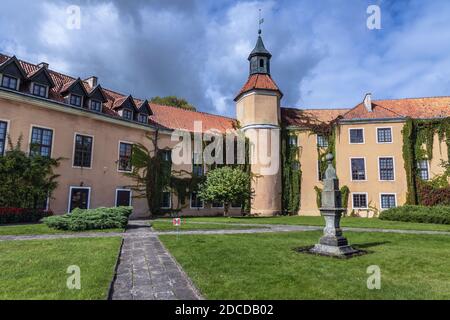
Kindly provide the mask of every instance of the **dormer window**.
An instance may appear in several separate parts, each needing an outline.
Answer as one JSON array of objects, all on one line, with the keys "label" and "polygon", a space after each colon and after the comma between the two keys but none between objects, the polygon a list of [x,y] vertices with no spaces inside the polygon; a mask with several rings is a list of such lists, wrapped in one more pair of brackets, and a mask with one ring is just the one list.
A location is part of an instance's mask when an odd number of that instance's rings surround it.
[{"label": "dormer window", "polygon": [[17,78],[5,75],[3,75],[2,82],[1,86],[8,89],[17,90],[18,84],[18,80]]},{"label": "dormer window", "polygon": [[49,87],[35,83],[33,85],[33,89],[32,93],[33,95],[45,98],[47,97],[47,88]]},{"label": "dormer window", "polygon": [[138,122],[146,124],[148,123],[148,116],[145,114],[139,114],[138,117]]},{"label": "dormer window", "polygon": [[102,103],[100,101],[96,100],[91,100],[90,103],[90,109],[93,111],[97,112],[101,112],[102,110]]},{"label": "dormer window", "polygon": [[133,120],[133,111],[126,109],[124,109],[122,113],[122,117],[127,120]]},{"label": "dormer window", "polygon": [[69,101],[70,105],[78,107],[81,107],[82,103],[82,97],[78,95],[72,94],[70,95],[70,99]]}]

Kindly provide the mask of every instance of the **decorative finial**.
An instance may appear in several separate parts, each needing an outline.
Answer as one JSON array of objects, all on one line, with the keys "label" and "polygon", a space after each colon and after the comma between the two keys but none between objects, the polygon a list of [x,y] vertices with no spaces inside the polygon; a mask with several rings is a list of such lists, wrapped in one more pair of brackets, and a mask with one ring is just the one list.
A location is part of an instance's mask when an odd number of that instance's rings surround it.
[{"label": "decorative finial", "polygon": [[333,161],[334,157],[335,156],[331,153],[329,153],[326,155],[326,159],[328,163],[331,163]]},{"label": "decorative finial", "polygon": [[259,9],[259,27],[258,34],[261,35],[262,33],[261,26],[264,22],[264,20],[261,16],[261,11],[263,10]]}]

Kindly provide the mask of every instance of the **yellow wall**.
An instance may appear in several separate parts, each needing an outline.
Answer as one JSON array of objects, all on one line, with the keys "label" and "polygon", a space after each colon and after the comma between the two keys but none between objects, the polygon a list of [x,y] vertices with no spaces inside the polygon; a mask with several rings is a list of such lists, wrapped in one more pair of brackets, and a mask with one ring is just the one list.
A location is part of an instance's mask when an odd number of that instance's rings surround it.
[{"label": "yellow wall", "polygon": [[[347,185],[350,190],[349,203],[349,214],[353,209],[352,193],[367,193],[370,210],[355,210],[361,216],[372,216],[381,210],[380,193],[396,194],[397,205],[405,205],[407,188],[402,149],[403,142],[402,131],[404,122],[391,123],[342,124],[336,138],[336,168],[341,187]],[[316,193],[313,187],[323,188],[323,183],[318,180],[318,168],[317,135],[305,130],[298,131],[299,155],[302,173],[301,194],[301,208],[299,214],[304,215],[320,215],[316,203]],[[444,170],[441,166],[441,160],[447,160],[447,147],[445,142],[440,143],[437,134],[434,139],[434,156],[429,165],[430,178],[442,174]],[[394,157],[395,181],[379,181],[378,157]],[[351,177],[350,158],[366,158],[366,181],[352,181]],[[349,144],[349,128],[364,128],[364,144]],[[384,144],[377,142],[377,129],[386,127],[392,128],[393,142]]]}]

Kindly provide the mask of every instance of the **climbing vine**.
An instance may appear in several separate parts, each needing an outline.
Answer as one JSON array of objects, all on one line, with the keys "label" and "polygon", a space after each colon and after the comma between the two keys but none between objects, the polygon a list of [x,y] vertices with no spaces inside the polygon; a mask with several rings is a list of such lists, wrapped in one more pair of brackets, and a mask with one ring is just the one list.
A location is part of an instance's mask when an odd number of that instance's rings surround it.
[{"label": "climbing vine", "polygon": [[[417,165],[418,161],[425,160],[432,161],[434,154],[434,138],[437,134],[440,143],[445,142],[447,146],[448,159],[450,159],[450,117],[446,118],[430,120],[423,120],[407,119],[402,131],[403,139],[403,151],[404,167],[406,172],[408,193],[407,191],[407,204],[413,205],[426,203],[429,204],[433,202],[425,200],[430,193],[443,194],[449,194],[438,189],[449,189],[447,177],[436,177],[440,182],[445,181],[447,185],[441,183],[437,186],[436,181],[427,182],[420,179],[417,173]],[[440,199],[444,202],[450,200],[446,199]],[[438,198],[435,202],[439,203]]]},{"label": "climbing vine", "polygon": [[281,133],[282,135],[281,140],[282,146],[281,150],[282,164],[282,198],[283,214],[295,214],[299,211],[300,205],[301,183],[302,172],[300,168],[298,156],[299,152],[298,144],[291,143],[290,137],[296,137],[296,131],[294,131],[283,129]]}]

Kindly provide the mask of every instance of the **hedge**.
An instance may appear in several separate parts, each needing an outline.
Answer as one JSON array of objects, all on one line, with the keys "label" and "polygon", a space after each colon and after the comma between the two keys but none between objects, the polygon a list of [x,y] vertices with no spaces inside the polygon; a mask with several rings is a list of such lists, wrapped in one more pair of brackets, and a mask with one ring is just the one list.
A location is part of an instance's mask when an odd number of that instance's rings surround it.
[{"label": "hedge", "polygon": [[33,209],[11,208],[0,208],[0,224],[4,224],[27,223],[34,223],[39,221],[43,218],[48,217],[54,215],[51,211],[39,209]]},{"label": "hedge", "polygon": [[420,206],[412,206],[408,205],[401,207],[393,208],[382,212],[379,218],[382,220],[398,221],[405,222],[429,223],[438,224],[450,224],[450,206],[436,206],[432,207]]},{"label": "hedge", "polygon": [[128,219],[132,212],[133,208],[131,207],[117,207],[113,208],[101,208],[85,210],[77,209],[74,210],[69,214],[61,216],[54,216],[43,219],[43,221],[48,227],[60,230],[79,231],[103,229],[125,228],[128,222]]}]

